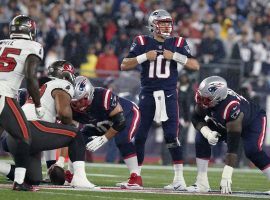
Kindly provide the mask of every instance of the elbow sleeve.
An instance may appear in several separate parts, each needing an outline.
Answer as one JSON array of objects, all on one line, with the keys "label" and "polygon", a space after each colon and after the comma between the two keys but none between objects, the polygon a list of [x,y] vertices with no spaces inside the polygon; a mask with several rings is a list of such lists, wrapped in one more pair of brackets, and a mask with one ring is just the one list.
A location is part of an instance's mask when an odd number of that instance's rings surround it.
[{"label": "elbow sleeve", "polygon": [[120,112],[115,115],[111,117],[111,121],[113,122],[112,128],[119,132],[125,129],[126,125],[126,120],[123,112]]}]

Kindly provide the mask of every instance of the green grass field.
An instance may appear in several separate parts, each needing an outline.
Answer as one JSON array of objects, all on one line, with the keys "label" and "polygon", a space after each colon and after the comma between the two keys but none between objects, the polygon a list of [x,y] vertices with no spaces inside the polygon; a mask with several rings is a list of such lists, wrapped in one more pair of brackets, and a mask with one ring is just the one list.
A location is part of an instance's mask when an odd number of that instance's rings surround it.
[{"label": "green grass field", "polygon": [[[129,192],[125,190],[125,192],[92,191],[54,190],[42,189],[37,192],[15,192],[10,190],[10,188],[0,187],[0,200],[27,200],[31,199],[35,200],[39,199],[49,200],[47,199],[60,200],[99,199],[135,200],[150,199],[186,199],[191,200],[198,199],[202,200],[207,199],[211,200],[214,199],[220,200],[227,199],[253,199],[255,198],[229,196],[231,195],[224,196],[210,195],[205,196],[199,195],[170,194],[154,193],[149,194],[138,191]],[[87,174],[90,181],[99,186],[109,186],[114,187],[116,182],[126,180],[128,176],[128,172],[124,165],[89,164],[87,167]],[[270,184],[260,171],[256,170],[235,170],[233,178],[233,191],[266,191],[270,189]],[[144,166],[142,174],[145,189],[149,187],[154,188],[161,188],[165,185],[170,183],[173,177],[172,167],[151,166]],[[212,190],[218,190],[222,168],[211,168],[209,175],[209,179]],[[187,185],[193,184],[196,174],[196,169],[193,167],[185,167],[184,175],[186,180]],[[4,177],[0,177],[0,184],[8,183]],[[267,198],[266,195],[262,197]]]}]

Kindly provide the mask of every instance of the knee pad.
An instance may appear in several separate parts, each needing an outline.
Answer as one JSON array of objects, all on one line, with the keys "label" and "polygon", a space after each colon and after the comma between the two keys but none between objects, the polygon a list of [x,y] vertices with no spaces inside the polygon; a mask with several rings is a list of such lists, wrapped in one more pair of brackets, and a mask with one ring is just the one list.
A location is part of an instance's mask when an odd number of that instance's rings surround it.
[{"label": "knee pad", "polygon": [[168,139],[165,138],[165,140],[167,148],[175,148],[181,146],[181,145],[178,138]]}]

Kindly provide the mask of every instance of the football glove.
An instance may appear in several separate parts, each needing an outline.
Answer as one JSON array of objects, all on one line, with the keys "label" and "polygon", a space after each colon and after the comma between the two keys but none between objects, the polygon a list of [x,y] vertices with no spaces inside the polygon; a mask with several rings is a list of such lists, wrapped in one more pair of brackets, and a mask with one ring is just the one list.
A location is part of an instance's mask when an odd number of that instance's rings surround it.
[{"label": "football glove", "polygon": [[92,141],[88,142],[86,146],[86,149],[89,151],[93,152],[100,148],[102,146],[106,143],[108,142],[108,140],[105,135],[101,136],[92,136]]},{"label": "football glove", "polygon": [[45,112],[44,108],[41,106],[37,107],[35,107],[35,111],[38,118],[40,119],[44,116]]},{"label": "football glove", "polygon": [[222,177],[220,184],[220,189],[222,194],[231,194],[232,192],[231,188],[232,182],[232,178],[233,168],[227,165],[225,165],[223,170]]}]

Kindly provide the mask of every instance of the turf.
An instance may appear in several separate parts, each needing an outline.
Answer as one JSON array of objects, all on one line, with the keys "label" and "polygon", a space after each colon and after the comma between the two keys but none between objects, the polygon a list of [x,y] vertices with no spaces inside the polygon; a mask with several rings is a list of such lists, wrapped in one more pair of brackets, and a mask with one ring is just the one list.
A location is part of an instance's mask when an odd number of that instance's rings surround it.
[{"label": "turf", "polygon": [[[16,192],[12,191],[8,188],[2,188],[0,191],[0,199],[7,200],[27,200],[31,199],[36,200],[36,199],[45,200],[52,199],[59,200],[104,199],[136,200],[147,199],[162,199],[166,200],[173,199],[186,199],[190,200],[197,199],[208,199],[210,200],[215,199],[219,200],[230,199],[253,199],[249,198],[224,196],[215,196],[211,195],[207,196],[195,195],[169,194],[148,194],[137,192],[104,192],[82,191],[52,190],[42,189],[37,192]],[[115,186],[115,183],[126,180],[128,176],[128,172],[124,165],[88,164],[86,169],[89,180],[99,186]],[[235,170],[233,177],[233,191],[265,191],[269,190],[269,183],[265,177],[257,170]],[[173,177],[172,168],[170,167],[163,167],[147,166],[142,170],[142,175],[145,187],[161,188],[165,185],[170,183]],[[209,173],[209,180],[212,190],[218,190],[221,173],[222,168],[213,168]],[[184,175],[186,180],[187,185],[193,184],[196,176],[196,168],[185,167]],[[0,176],[0,183],[8,183],[4,177]]]}]

